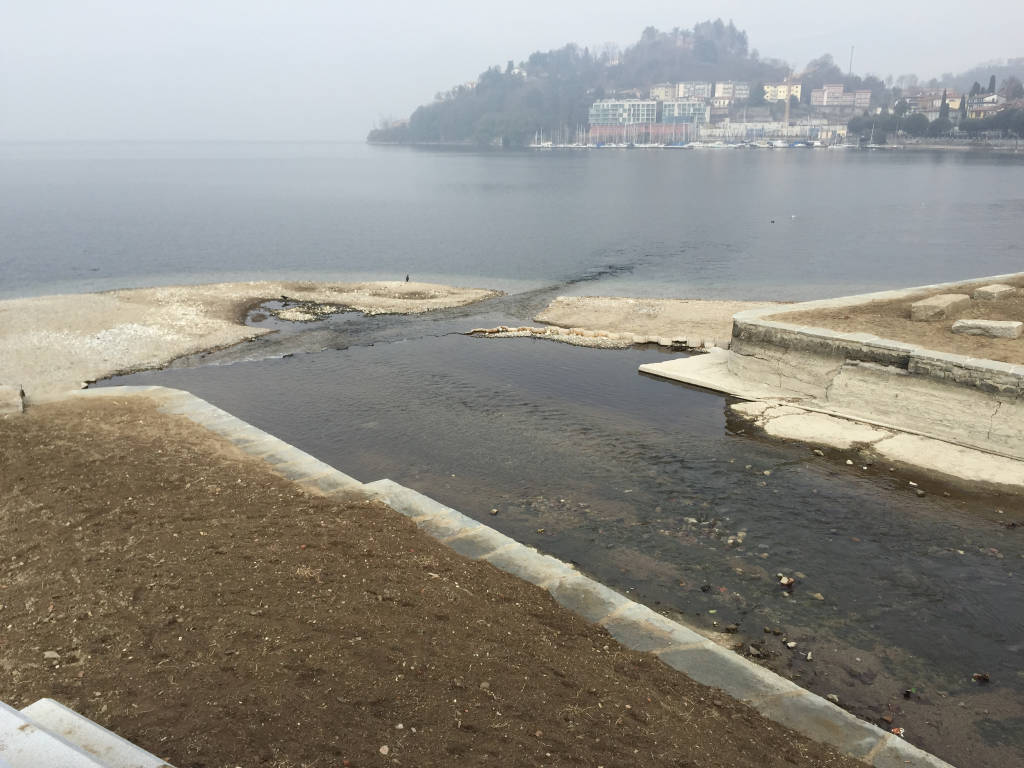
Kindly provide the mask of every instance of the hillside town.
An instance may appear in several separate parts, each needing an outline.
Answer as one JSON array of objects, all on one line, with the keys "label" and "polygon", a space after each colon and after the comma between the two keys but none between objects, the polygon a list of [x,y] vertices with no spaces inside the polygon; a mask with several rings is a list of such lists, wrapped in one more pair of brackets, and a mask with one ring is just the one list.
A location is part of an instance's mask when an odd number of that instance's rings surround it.
[{"label": "hillside town", "polygon": [[[643,94],[637,88],[595,101],[589,109],[588,125],[560,146],[680,146],[748,144],[754,146],[851,146],[863,143],[876,146],[895,146],[884,142],[886,134],[901,139],[956,137],[968,121],[986,121],[1009,109],[1024,108],[1020,82],[1005,84],[1001,93],[992,82],[987,90],[976,83],[970,92],[962,94],[949,89],[914,86],[897,90],[892,104],[879,104],[871,89],[846,90],[845,84],[826,84],[806,91],[801,81],[786,81],[753,84],[736,81],[691,81],[656,84]],[[538,136],[535,147],[555,146],[557,139]]]}]

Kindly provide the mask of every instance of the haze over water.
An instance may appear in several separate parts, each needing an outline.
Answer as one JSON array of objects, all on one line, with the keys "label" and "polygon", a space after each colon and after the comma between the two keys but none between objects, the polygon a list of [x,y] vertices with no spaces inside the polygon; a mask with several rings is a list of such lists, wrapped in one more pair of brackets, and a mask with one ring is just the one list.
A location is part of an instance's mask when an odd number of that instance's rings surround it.
[{"label": "haze over water", "polygon": [[417,279],[516,291],[566,283],[564,293],[674,297],[806,299],[1016,271],[1024,261],[1020,225],[1024,212],[1020,159],[1003,156],[810,150],[518,152],[440,152],[348,144],[224,143],[151,144],[147,143],[0,144],[0,228],[6,241],[0,256],[2,297],[175,283],[294,276],[325,279]]}]

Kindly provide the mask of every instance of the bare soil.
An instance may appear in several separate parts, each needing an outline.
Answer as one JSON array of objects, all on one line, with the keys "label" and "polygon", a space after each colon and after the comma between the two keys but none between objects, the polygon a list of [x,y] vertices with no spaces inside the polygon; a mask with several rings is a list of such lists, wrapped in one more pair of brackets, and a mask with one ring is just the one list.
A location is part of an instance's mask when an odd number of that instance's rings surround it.
[{"label": "bare soil", "polygon": [[623,650],[601,629],[563,610],[545,592],[480,562],[466,560],[421,533],[405,518],[377,502],[313,497],[182,417],[162,415],[142,398],[122,401],[74,400],[35,406],[26,413],[0,418],[0,699],[18,708],[51,696],[182,768],[402,765],[775,766],[860,766],[855,761],[776,725],[718,691],[699,686],[649,655]]},{"label": "bare soil", "polygon": [[[1019,290],[1011,297],[995,300],[972,300],[970,306],[950,317],[924,322],[910,320],[910,304],[929,296],[946,293],[965,293],[969,295],[983,283],[971,283],[895,300],[872,302],[857,306],[788,312],[770,316],[772,320],[826,328],[841,332],[867,332],[880,337],[914,344],[928,349],[1015,364],[1024,364],[1024,339],[998,339],[952,333],[951,326],[956,319],[1024,320],[1024,290]],[[1024,277],[1005,282],[1024,289]]]}]

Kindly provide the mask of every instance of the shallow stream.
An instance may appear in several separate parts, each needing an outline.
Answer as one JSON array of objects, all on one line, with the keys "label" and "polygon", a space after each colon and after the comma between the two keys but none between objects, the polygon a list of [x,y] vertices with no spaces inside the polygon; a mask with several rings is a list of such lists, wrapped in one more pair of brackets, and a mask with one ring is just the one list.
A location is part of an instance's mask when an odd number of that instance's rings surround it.
[{"label": "shallow stream", "polygon": [[[659,349],[595,350],[530,339],[477,339],[458,334],[474,326],[521,322],[549,298],[540,292],[417,317],[338,315],[309,325],[252,319],[280,331],[250,344],[182,360],[168,370],[118,377],[101,385],[155,384],[186,389],[366,482],[387,477],[427,494],[532,546],[578,565],[584,572],[731,644],[821,695],[836,694],[842,706],[883,727],[904,727],[909,740],[960,766],[1024,765],[1024,595],[1019,584],[1024,557],[1024,510],[1018,501],[969,497],[881,465],[866,465],[853,454],[816,456],[808,446],[764,439],[729,418],[724,397],[637,373],[637,365],[665,357]],[[779,572],[798,579],[792,595],[778,585]],[[919,499],[907,481],[918,481],[928,494]],[[976,671],[990,675],[987,685],[971,680]]]}]

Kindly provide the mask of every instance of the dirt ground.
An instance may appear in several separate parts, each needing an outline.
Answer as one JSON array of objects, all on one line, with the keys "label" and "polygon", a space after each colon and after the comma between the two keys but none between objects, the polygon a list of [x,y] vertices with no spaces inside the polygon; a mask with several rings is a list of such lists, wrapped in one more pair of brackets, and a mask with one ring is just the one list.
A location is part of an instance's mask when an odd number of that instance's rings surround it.
[{"label": "dirt ground", "polygon": [[[950,329],[956,319],[1024,320],[1024,290],[1020,290],[1009,298],[994,300],[972,300],[971,305],[952,317],[924,322],[910,320],[910,304],[925,297],[942,293],[965,293],[969,295],[982,284],[969,284],[960,289],[954,287],[906,299],[872,302],[859,306],[791,312],[770,316],[772,320],[827,328],[842,332],[866,332],[885,338],[911,343],[933,350],[1017,364],[1024,364],[1024,339],[998,339],[952,333]],[[1024,277],[1006,283],[1024,289]]]},{"label": "dirt ground", "polygon": [[578,328],[614,333],[630,332],[634,334],[686,340],[689,347],[717,346],[728,347],[731,340],[733,314],[744,310],[766,306],[776,302],[758,302],[682,299],[640,299],[616,297],[560,296],[535,317],[536,321],[564,328]]},{"label": "dirt ground", "polygon": [[331,500],[307,494],[182,417],[163,416],[143,400],[68,401],[32,407],[27,413],[0,418],[0,699],[18,708],[51,696],[182,768],[476,764],[624,766],[859,766],[857,762],[786,730],[717,691],[699,686],[648,655],[623,650],[606,633],[563,610],[543,591],[480,562],[466,560],[419,532],[411,522],[376,502]]}]

